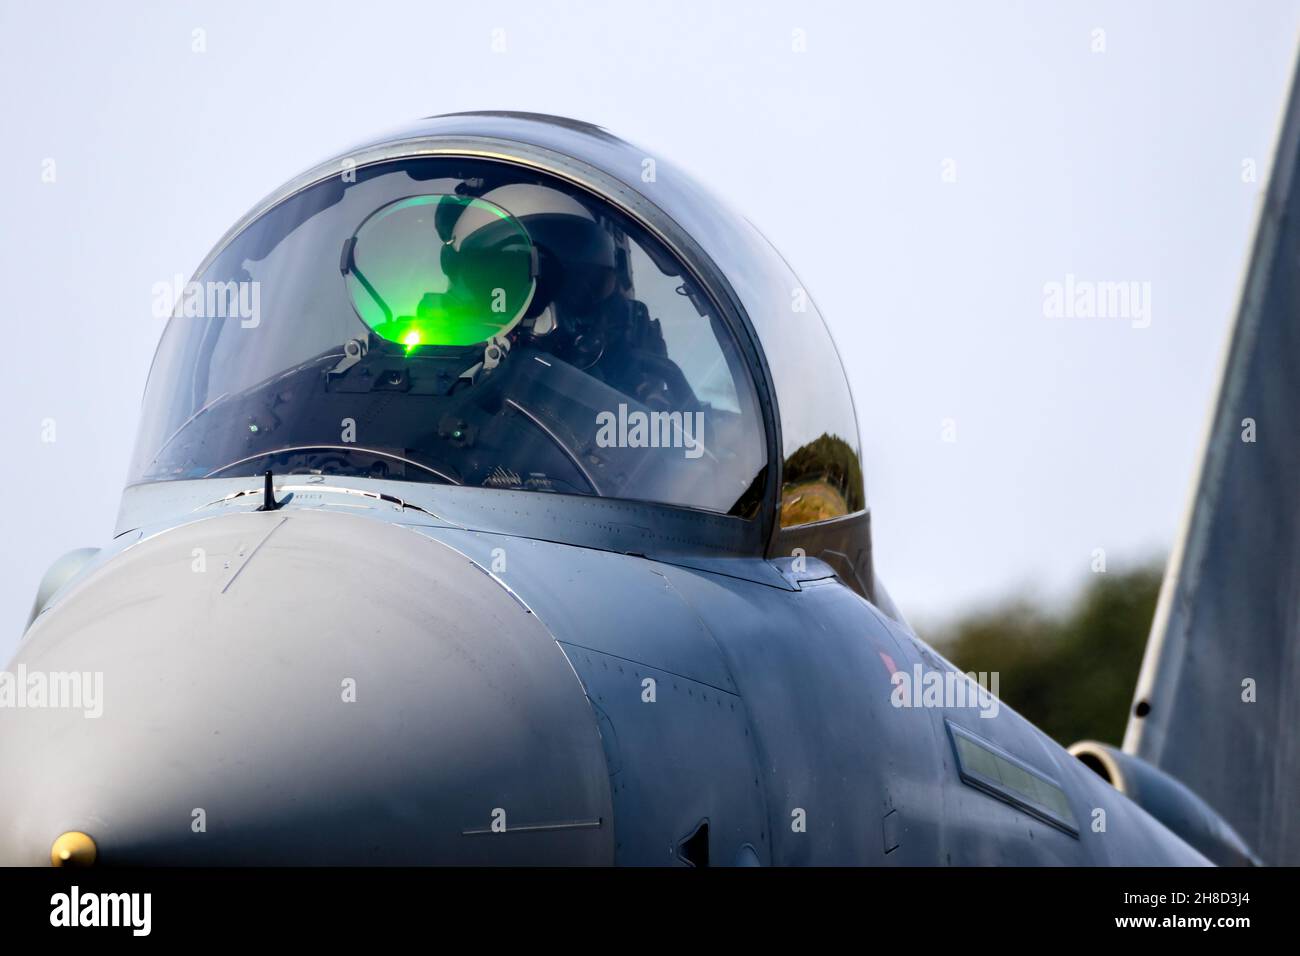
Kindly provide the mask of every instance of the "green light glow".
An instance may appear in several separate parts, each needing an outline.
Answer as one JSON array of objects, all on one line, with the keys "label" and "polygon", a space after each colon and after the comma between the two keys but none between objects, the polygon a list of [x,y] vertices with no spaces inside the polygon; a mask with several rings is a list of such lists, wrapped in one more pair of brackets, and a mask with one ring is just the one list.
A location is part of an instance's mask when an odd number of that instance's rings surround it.
[{"label": "green light glow", "polygon": [[481,199],[454,195],[429,195],[404,198],[380,208],[358,227],[345,277],[351,299],[360,318],[379,336],[405,346],[408,353],[422,346],[463,346],[481,343],[512,328],[528,307],[534,292],[532,243],[522,225],[505,210]]}]

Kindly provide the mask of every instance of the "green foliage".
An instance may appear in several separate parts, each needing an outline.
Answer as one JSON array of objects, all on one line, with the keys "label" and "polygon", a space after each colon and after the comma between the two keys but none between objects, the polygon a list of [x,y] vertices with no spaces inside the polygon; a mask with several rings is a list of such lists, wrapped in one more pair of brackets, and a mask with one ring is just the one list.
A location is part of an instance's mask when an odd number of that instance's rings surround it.
[{"label": "green foliage", "polygon": [[1083,738],[1121,744],[1164,569],[1156,564],[1131,571],[1096,574],[1064,614],[1054,614],[1031,602],[1016,600],[958,621],[935,643],[952,662],[964,671],[999,671],[999,697],[1066,747]]},{"label": "green foliage", "polygon": [[801,447],[786,459],[783,470],[786,489],[809,483],[825,483],[843,495],[849,512],[856,512],[864,507],[861,465],[857,450],[841,437],[824,433],[813,441]]}]

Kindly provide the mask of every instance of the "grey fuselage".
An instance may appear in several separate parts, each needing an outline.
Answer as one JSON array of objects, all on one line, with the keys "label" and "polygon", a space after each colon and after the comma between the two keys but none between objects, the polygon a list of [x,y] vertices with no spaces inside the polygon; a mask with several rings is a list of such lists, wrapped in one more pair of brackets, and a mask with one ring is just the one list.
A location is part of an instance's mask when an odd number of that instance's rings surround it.
[{"label": "grey fuselage", "polygon": [[[843,584],[826,563],[681,552],[693,529],[671,527],[654,506],[359,479],[287,477],[275,487],[282,508],[260,513],[261,483],[246,478],[163,483],[127,489],[119,533],[36,618],[10,670],[103,672],[102,716],[65,709],[8,710],[0,750],[9,783],[0,797],[0,861],[44,865],[53,838],[70,829],[93,834],[103,864],[1191,864],[1204,858],[1006,706],[895,706],[891,672],[952,670],[903,625]],[[1068,801],[1074,833],[961,778],[951,728],[970,732],[1058,784]]]}]

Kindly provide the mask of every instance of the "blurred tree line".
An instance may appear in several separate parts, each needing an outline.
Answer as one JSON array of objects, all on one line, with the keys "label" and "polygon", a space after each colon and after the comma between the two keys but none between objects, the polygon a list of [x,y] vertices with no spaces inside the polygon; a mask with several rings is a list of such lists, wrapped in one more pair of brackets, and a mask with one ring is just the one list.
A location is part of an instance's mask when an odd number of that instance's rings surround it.
[{"label": "blurred tree line", "polygon": [[1152,563],[1131,571],[1098,573],[1064,612],[1053,612],[1033,602],[1017,600],[965,617],[936,634],[935,646],[963,671],[999,672],[999,697],[1065,746],[1086,738],[1119,745],[1122,741],[1163,573],[1163,563]]}]

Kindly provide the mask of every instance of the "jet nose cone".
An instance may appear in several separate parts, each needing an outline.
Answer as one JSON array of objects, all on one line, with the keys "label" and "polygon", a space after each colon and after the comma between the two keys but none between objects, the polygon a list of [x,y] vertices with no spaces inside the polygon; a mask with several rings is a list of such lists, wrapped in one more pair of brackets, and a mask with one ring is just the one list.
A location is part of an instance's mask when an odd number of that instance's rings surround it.
[{"label": "jet nose cone", "polygon": [[[133,545],[80,583],[35,623],[8,673],[47,686],[43,704],[29,691],[22,705],[0,708],[0,864],[49,865],[54,842],[73,832],[88,836],[98,864],[239,864],[608,863],[613,856],[608,777],[594,716],[573,670],[545,627],[498,583],[462,555],[425,535],[367,517],[288,508],[279,512],[228,514],[183,525]],[[76,700],[67,696],[72,674],[85,684]],[[84,861],[88,850],[79,844],[63,848]]]}]

